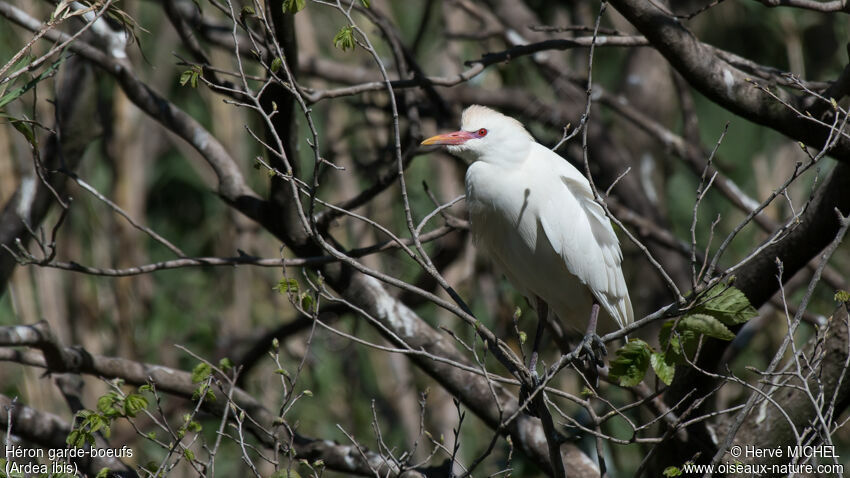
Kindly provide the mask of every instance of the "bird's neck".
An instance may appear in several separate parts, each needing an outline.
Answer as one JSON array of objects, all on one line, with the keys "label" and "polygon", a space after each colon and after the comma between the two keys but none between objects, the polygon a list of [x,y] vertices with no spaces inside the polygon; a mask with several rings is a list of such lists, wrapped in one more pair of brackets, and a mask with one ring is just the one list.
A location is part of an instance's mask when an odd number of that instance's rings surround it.
[{"label": "bird's neck", "polygon": [[506,169],[513,169],[521,166],[530,157],[532,142],[518,142],[499,145],[498,147],[485,151],[477,159],[488,163],[492,165]]}]

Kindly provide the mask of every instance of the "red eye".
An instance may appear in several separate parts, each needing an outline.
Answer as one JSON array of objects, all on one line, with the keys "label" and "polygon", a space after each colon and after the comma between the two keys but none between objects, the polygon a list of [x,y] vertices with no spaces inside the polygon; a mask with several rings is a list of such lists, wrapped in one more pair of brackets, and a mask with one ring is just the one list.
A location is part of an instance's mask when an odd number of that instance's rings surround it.
[{"label": "red eye", "polygon": [[488,132],[487,129],[483,128],[482,128],[477,131],[477,135],[480,137],[486,136]]}]

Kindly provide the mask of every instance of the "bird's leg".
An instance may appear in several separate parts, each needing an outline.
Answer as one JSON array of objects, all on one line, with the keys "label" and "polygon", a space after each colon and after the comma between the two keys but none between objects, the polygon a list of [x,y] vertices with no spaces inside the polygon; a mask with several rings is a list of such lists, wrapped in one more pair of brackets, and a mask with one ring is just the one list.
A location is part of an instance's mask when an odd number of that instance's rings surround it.
[{"label": "bird's leg", "polygon": [[586,333],[581,345],[582,352],[586,355],[591,363],[591,367],[595,369],[595,366],[604,366],[603,356],[607,354],[607,350],[601,339],[596,332],[600,305],[594,297],[591,309],[591,314]]},{"label": "bird's leg", "polygon": [[[531,384],[523,380],[520,387],[519,396],[520,403],[525,403],[541,382],[536,370],[538,359],[538,352],[543,332],[548,316],[548,304],[537,296],[536,299],[536,307],[538,319],[537,326],[528,366],[530,373]],[[542,393],[528,405],[527,412],[530,416],[540,417],[539,411],[541,406],[545,407],[541,400]]]},{"label": "bird's leg", "polygon": [[528,366],[536,385],[538,378],[536,369],[538,358],[538,352],[548,314],[548,306],[545,301],[538,297],[536,297],[536,305],[538,320],[533,346]]}]

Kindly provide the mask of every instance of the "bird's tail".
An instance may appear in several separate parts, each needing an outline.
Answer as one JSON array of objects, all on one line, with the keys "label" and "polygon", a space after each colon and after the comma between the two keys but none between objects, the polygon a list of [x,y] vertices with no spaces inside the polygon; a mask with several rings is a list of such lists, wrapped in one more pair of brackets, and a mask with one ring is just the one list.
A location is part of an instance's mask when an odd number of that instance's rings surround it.
[{"label": "bird's tail", "polygon": [[621,298],[616,305],[616,313],[612,314],[622,329],[634,321],[634,315],[632,305],[628,291],[626,291],[625,295]]}]

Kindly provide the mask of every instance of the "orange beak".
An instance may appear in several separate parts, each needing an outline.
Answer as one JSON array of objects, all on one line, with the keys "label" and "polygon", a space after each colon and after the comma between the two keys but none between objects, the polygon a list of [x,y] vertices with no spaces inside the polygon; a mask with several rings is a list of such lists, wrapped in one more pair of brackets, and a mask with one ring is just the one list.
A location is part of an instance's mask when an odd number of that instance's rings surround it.
[{"label": "orange beak", "polygon": [[461,130],[449,133],[433,136],[422,141],[421,145],[460,145],[471,139],[474,139],[478,137],[473,133]]}]

